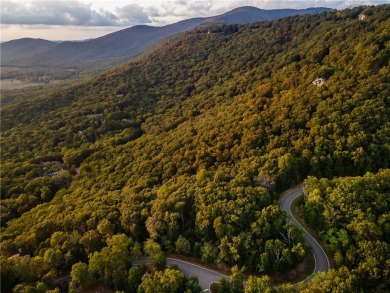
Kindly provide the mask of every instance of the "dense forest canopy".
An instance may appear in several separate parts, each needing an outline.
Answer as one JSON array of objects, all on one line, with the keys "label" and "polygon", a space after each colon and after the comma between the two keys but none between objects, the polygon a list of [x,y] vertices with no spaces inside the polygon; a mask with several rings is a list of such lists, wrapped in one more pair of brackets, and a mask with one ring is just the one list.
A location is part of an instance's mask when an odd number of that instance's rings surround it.
[{"label": "dense forest canopy", "polygon": [[336,268],[327,273],[316,276],[311,285],[302,292],[308,292],[340,289],[344,292],[386,292],[390,287],[390,223],[389,219],[390,191],[390,169],[380,171],[376,174],[368,173],[362,177],[344,177],[331,179],[309,177],[305,182],[305,199],[302,208],[308,221],[318,228],[329,249],[333,252]]},{"label": "dense forest canopy", "polygon": [[[234,265],[254,273],[282,273],[300,262],[308,250],[299,231],[286,221],[285,213],[278,208],[275,193],[303,180],[309,175],[319,177],[356,176],[390,167],[390,7],[385,5],[334,11],[314,16],[307,15],[244,25],[221,25],[199,28],[173,38],[146,55],[79,85],[53,92],[9,103],[1,109],[2,132],[1,215],[2,288],[18,292],[24,288],[56,288],[55,278],[72,267],[73,289],[98,281],[116,290],[124,290],[139,284],[146,291],[158,282],[159,276],[144,274],[144,268],[131,267],[129,259],[145,252],[151,256],[158,268],[164,261],[164,251],[196,256],[204,261]],[[346,255],[351,248],[332,241],[333,237],[351,233],[351,243],[356,251],[363,243],[358,231],[348,231],[351,219],[346,217],[336,228],[329,225],[327,217],[315,219],[311,214],[312,200],[303,204],[308,219],[321,228],[325,239],[345,269],[332,272],[352,275],[357,260],[349,261]],[[388,235],[388,204],[374,209],[376,196],[389,197],[387,187],[371,193],[374,199],[364,203],[364,209],[371,211],[356,215],[383,229],[378,240],[388,256],[388,239],[384,235]],[[160,271],[160,278],[173,278],[182,284],[171,292],[193,286],[176,271]],[[373,289],[385,280],[385,276],[376,278],[367,277]],[[329,199],[324,196],[313,208],[322,212]],[[267,279],[254,279],[249,284],[268,283]],[[8,258],[19,250],[23,251],[24,256]],[[389,179],[387,170],[378,177]],[[357,19],[361,13],[367,16],[364,20]]]}]

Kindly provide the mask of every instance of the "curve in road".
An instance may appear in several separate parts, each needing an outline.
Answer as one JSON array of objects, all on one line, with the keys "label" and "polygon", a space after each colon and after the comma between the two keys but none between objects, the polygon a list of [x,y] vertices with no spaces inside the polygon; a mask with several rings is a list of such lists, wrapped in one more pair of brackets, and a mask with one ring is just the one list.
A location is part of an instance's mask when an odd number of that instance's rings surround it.
[{"label": "curve in road", "polygon": [[306,229],[304,229],[294,217],[291,210],[291,206],[293,201],[300,196],[303,192],[303,188],[298,188],[291,191],[285,195],[282,199],[280,203],[280,208],[286,212],[290,221],[296,226],[303,230],[305,239],[308,244],[311,248],[314,256],[315,262],[315,267],[313,273],[307,278],[303,282],[308,281],[316,272],[327,271],[331,268],[330,267],[329,260],[324,250],[320,245],[314,238],[314,237],[310,235]]},{"label": "curve in road", "polygon": [[[209,269],[192,263],[177,259],[171,258],[166,259],[168,266],[175,265],[179,266],[180,271],[185,275],[190,276],[190,275],[198,277],[200,288],[201,286],[202,290],[209,289],[210,285],[215,282],[219,282],[222,277],[228,280],[229,276],[225,275]],[[132,260],[134,264],[140,263],[145,264],[151,263],[149,257],[140,257],[140,258]]]}]

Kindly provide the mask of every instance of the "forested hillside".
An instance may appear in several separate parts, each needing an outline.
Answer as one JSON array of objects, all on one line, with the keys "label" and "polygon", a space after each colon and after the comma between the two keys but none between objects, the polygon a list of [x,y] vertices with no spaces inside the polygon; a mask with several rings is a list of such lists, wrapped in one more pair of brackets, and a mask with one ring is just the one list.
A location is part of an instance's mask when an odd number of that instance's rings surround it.
[{"label": "forested hillside", "polygon": [[[175,252],[194,256],[204,261],[237,265],[252,273],[282,273],[292,268],[303,259],[308,250],[299,231],[286,222],[285,215],[278,207],[276,192],[302,181],[309,175],[319,177],[356,176],[390,167],[390,5],[335,11],[314,16],[306,15],[245,25],[220,25],[192,30],[168,41],[147,55],[75,87],[3,107],[1,112],[2,168],[1,180],[2,286],[6,292],[15,286],[55,287],[54,279],[77,263],[72,272],[73,288],[99,282],[117,290],[128,290],[133,272],[128,257],[141,254],[140,249],[154,257],[157,267],[163,259],[163,252]],[[360,262],[346,259],[349,247],[336,247],[330,239],[342,229],[348,233],[351,219],[346,217],[334,231],[328,222],[313,218],[309,200],[305,205],[305,214],[315,224],[317,220],[340,265],[345,265],[348,270],[337,270],[334,274],[349,274]],[[375,200],[369,200],[364,207],[373,213],[361,213],[362,219],[382,221],[388,226],[388,206],[375,210]],[[383,278],[371,278],[369,269],[366,275],[353,274],[354,278],[371,281],[366,293],[381,285]],[[136,280],[146,291],[155,275]],[[179,293],[189,282],[169,271],[161,271],[180,280]],[[350,231],[355,249],[359,250],[359,231]],[[388,195],[388,187],[380,187],[372,197]],[[314,208],[321,210],[328,200],[325,196]],[[10,258],[21,247],[24,256]],[[387,170],[377,177],[389,179]],[[388,251],[388,238],[380,240]],[[363,20],[356,19],[361,12],[368,16]]]},{"label": "forested hillside", "polygon": [[386,169],[376,174],[367,173],[364,177],[349,177],[330,179],[319,179],[311,177],[305,181],[305,200],[302,209],[307,219],[313,226],[318,228],[322,237],[326,242],[329,248],[334,254],[334,260],[337,268],[325,274],[320,274],[313,280],[312,285],[303,292],[322,292],[326,290],[342,290],[342,292],[387,292],[390,287],[390,225],[389,216],[390,194],[390,170]]}]

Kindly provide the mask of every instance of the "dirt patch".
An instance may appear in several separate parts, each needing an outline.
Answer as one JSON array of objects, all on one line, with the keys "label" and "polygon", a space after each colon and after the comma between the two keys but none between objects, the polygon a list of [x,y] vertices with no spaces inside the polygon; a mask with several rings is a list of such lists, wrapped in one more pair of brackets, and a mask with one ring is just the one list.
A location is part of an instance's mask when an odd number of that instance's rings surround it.
[{"label": "dirt patch", "polygon": [[289,282],[292,283],[297,283],[304,280],[305,279],[309,276],[310,276],[314,269],[314,259],[313,255],[309,253],[305,257],[302,262],[301,262],[294,267],[286,272],[279,275],[270,275],[271,279],[272,279],[273,283],[278,284]]}]

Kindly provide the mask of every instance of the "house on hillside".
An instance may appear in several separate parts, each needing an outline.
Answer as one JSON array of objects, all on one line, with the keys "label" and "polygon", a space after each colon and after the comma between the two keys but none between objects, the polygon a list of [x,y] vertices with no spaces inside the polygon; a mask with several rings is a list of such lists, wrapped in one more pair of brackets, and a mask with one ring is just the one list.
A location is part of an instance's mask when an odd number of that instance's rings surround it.
[{"label": "house on hillside", "polygon": [[363,14],[359,14],[358,16],[358,20],[365,20],[367,17],[367,15]]},{"label": "house on hillside", "polygon": [[312,83],[312,85],[319,87],[325,84],[326,82],[326,78],[316,78]]}]

